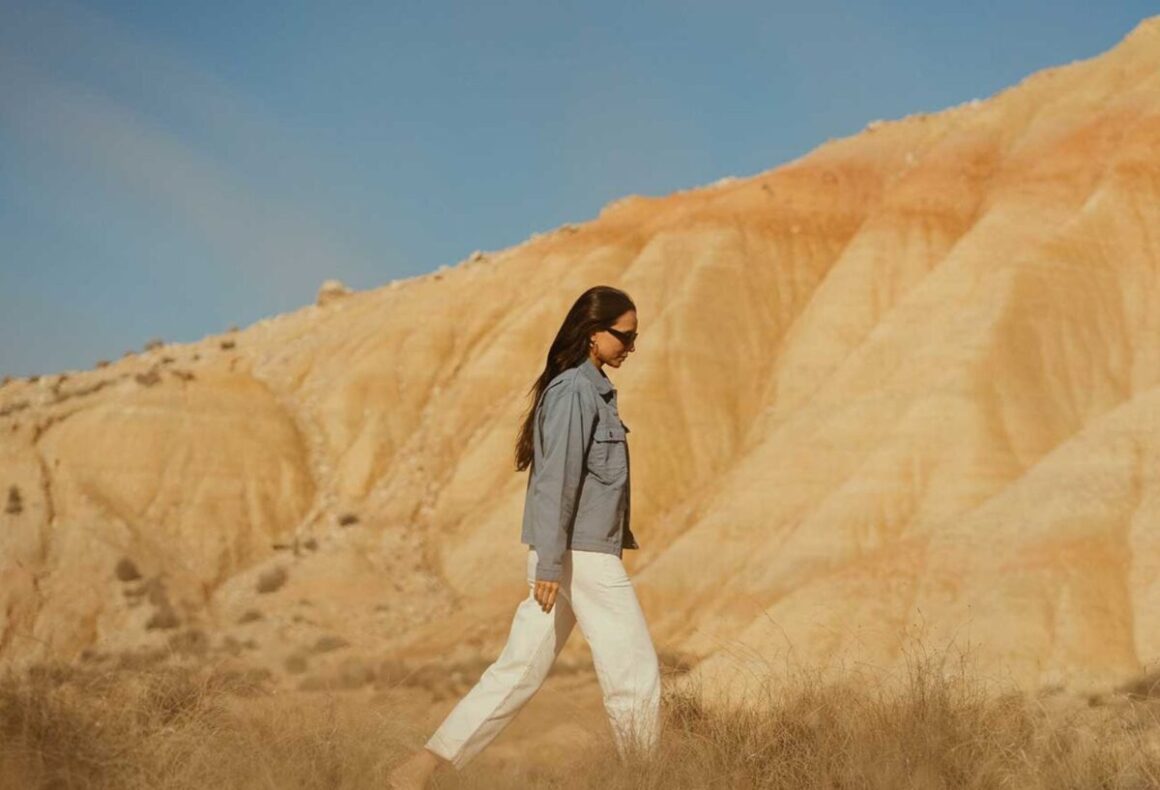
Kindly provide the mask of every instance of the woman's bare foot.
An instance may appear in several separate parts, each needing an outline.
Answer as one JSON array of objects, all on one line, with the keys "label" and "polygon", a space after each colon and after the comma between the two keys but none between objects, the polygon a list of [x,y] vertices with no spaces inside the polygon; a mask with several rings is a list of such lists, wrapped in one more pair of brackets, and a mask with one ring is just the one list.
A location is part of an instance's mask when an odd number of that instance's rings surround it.
[{"label": "woman's bare foot", "polygon": [[388,787],[392,790],[423,790],[434,772],[439,765],[447,761],[432,752],[425,747],[420,749],[391,771],[388,775]]}]

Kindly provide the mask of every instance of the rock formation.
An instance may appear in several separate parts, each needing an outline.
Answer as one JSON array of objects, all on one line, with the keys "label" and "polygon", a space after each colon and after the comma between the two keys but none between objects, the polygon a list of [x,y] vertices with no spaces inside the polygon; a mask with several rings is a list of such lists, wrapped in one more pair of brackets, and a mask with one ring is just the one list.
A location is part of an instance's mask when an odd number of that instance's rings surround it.
[{"label": "rock formation", "polygon": [[[525,587],[519,525],[526,476],[513,470],[513,442],[544,352],[571,300],[594,283],[616,284],[636,299],[641,332],[636,351],[613,377],[632,436],[634,529],[643,548],[624,554],[660,649],[696,663],[689,676],[725,693],[750,674],[847,661],[895,667],[910,640],[967,646],[985,670],[1025,685],[1105,683],[1139,673],[1160,657],[1160,17],[1147,20],[1105,55],[1040,72],[987,100],[871,126],[766,172],[664,197],[624,197],[595,217],[432,273],[360,293],[327,286],[314,305],[192,344],[161,344],[93,370],[7,382],[0,393],[0,654],[6,662],[131,648],[182,633],[204,634],[210,650],[249,639],[254,659],[278,663],[327,637],[369,656],[494,657]],[[587,650],[577,635],[565,652]]]}]

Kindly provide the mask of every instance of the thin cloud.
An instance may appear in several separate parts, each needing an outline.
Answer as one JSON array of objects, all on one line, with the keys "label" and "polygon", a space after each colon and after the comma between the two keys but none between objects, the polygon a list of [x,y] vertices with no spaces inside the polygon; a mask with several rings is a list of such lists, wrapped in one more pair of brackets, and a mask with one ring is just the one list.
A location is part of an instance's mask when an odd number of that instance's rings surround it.
[{"label": "thin cloud", "polygon": [[363,270],[364,264],[339,240],[343,236],[326,226],[324,206],[297,205],[284,196],[295,183],[317,183],[320,179],[293,164],[311,159],[282,133],[271,119],[248,107],[246,99],[216,78],[84,9],[58,2],[15,10],[7,9],[0,39],[0,128],[16,133],[25,145],[94,174],[132,201],[164,206],[208,244],[224,263],[244,268],[252,276],[308,297],[320,280],[341,272]]}]

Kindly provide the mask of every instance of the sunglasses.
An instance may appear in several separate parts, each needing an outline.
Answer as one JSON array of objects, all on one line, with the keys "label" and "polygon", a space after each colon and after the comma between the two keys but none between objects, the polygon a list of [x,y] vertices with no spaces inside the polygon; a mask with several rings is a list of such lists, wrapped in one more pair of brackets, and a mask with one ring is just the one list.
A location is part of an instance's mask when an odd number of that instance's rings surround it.
[{"label": "sunglasses", "polygon": [[627,347],[631,347],[633,346],[638,335],[637,331],[625,332],[610,328],[605,331],[607,331],[619,340],[623,344]]}]

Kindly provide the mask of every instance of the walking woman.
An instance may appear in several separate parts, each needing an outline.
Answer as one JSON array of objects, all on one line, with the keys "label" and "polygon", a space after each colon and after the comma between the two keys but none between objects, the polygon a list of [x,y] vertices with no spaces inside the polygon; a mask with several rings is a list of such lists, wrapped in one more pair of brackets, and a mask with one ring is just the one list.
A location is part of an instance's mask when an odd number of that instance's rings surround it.
[{"label": "walking woman", "polygon": [[516,447],[516,471],[530,467],[520,540],[529,546],[525,569],[529,593],[516,609],[507,642],[500,655],[418,751],[390,774],[392,788],[423,788],[440,763],[460,770],[502,731],[540,687],[576,623],[589,644],[618,753],[651,755],[658,742],[660,723],[660,679],[657,655],[641,608],[621,559],[623,550],[640,548],[630,530],[629,429],[619,417],[616,389],[603,371],[605,365],[618,369],[633,349],[638,330],[635,306],[627,294],[613,287],[597,286],[583,292],[569,310],[548,351],[546,365],[534,387],[533,407],[526,414]]}]

